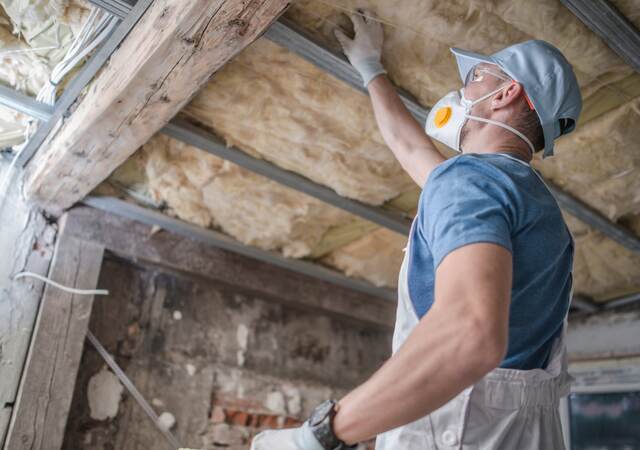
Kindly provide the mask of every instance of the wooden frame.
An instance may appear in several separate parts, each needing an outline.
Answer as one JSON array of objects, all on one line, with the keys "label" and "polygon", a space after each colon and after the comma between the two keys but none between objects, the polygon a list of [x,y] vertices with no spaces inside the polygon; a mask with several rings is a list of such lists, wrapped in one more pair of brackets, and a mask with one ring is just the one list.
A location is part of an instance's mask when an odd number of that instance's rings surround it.
[{"label": "wooden frame", "polygon": [[[352,322],[373,324],[388,330],[392,329],[395,304],[385,299],[375,297],[209,245],[197,240],[158,230],[154,227],[88,207],[78,207],[62,215],[57,245],[49,274],[51,279],[67,286],[85,289],[96,289],[103,259],[107,253],[136,262],[142,261],[168,269],[210,279],[259,293],[266,298],[274,298],[304,308],[320,308],[329,313],[349,318]],[[93,303],[93,296],[71,294],[47,285],[43,295],[4,449],[41,449],[53,450],[61,448]]]}]

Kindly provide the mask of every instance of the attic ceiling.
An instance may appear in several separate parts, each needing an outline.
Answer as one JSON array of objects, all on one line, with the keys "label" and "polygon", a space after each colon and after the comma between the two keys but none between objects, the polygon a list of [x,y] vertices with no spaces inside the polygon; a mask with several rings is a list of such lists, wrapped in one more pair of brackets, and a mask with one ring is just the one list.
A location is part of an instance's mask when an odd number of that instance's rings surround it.
[{"label": "attic ceiling", "polygon": [[[640,158],[637,148],[640,136],[640,77],[557,0],[476,2],[469,0],[443,3],[419,0],[370,0],[333,2],[301,0],[294,2],[286,16],[332,49],[338,47],[332,35],[333,27],[349,25],[344,13],[361,6],[376,12],[384,24],[386,37],[383,58],[391,80],[414,95],[422,105],[431,105],[445,93],[460,86],[455,63],[448,50],[452,45],[488,54],[525,39],[544,39],[559,47],[575,68],[586,104],[577,131],[557,141],[556,157],[533,163],[547,179],[615,221],[640,234]],[[212,77],[208,84],[181,113],[182,117],[221,136],[228,144],[329,187],[343,196],[413,214],[419,191],[396,162],[378,132],[367,97],[276,44],[262,37]],[[161,134],[156,135],[99,187],[98,193],[118,194],[202,227],[220,230],[245,244],[282,252],[286,257],[310,259],[379,286],[394,287],[406,238]],[[601,301],[640,290],[640,257],[567,214],[566,219],[576,239],[575,292]],[[33,94],[43,78],[28,73],[30,67],[41,67],[45,77],[52,64],[42,57],[26,62],[7,54],[14,71],[0,70],[1,82]],[[75,24],[83,11],[82,2],[55,2],[60,24]],[[638,27],[640,23],[640,0],[615,0],[614,4]],[[0,126],[18,126],[26,120],[0,111]],[[7,21],[0,31],[3,45],[29,45],[7,33]],[[10,16],[15,2],[1,0]]]}]

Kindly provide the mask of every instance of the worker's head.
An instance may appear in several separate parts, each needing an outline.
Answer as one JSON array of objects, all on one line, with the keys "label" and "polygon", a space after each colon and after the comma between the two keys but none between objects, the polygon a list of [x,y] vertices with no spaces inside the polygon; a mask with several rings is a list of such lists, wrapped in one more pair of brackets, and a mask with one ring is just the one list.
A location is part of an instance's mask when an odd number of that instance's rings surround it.
[{"label": "worker's head", "polygon": [[[462,102],[468,105],[468,115],[486,119],[506,125],[520,132],[527,139],[524,139],[508,129],[498,128],[487,122],[476,120],[466,120],[460,132],[460,150],[472,152],[478,143],[487,142],[493,142],[498,136],[506,148],[523,148],[524,155],[544,149],[544,136],[541,124],[537,114],[522,85],[514,80],[496,65],[491,63],[478,63],[467,74],[461,96]],[[484,139],[477,139],[480,134],[485,134]]]},{"label": "worker's head", "polygon": [[557,49],[544,41],[528,41],[507,48],[488,57],[455,48],[451,50],[456,57],[464,88],[459,92],[451,92],[435,105],[430,114],[426,126],[428,134],[459,151],[479,151],[478,145],[493,145],[496,141],[503,147],[524,148],[526,153],[544,149],[544,156],[553,155],[554,140],[574,129],[582,106],[581,96],[575,75],[570,65]]}]

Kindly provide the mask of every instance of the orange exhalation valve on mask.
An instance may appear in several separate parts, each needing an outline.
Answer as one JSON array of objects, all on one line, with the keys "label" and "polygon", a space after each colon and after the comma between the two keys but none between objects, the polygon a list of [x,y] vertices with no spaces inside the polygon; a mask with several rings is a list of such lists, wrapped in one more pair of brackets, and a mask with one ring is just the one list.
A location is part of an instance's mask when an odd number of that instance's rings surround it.
[{"label": "orange exhalation valve on mask", "polygon": [[435,126],[438,128],[442,128],[448,122],[451,117],[451,108],[447,106],[444,107],[440,108],[439,108],[436,113],[434,118]]}]

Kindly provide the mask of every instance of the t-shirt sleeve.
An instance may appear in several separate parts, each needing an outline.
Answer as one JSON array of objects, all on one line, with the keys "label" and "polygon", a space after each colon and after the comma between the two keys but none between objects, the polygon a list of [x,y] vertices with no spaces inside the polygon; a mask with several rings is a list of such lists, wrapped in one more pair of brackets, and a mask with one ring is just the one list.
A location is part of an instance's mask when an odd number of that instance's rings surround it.
[{"label": "t-shirt sleeve", "polygon": [[425,235],[433,256],[434,269],[438,267],[442,260],[451,252],[466,245],[484,242],[493,243],[512,251],[511,240],[512,221],[510,193],[504,176],[498,169],[483,161],[473,161],[472,157],[461,156],[454,162],[443,167],[436,168],[426,185],[421,199],[420,212],[421,227]]}]

